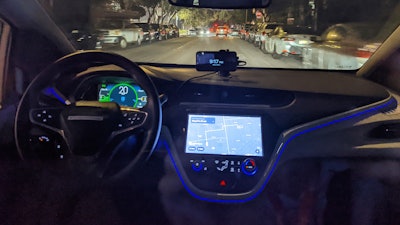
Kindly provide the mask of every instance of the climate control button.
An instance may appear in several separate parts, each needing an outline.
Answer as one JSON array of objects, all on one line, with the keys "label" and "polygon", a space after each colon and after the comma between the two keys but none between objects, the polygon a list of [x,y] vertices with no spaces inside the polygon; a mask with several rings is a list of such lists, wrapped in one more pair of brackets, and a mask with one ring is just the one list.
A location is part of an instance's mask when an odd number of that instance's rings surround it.
[{"label": "climate control button", "polygon": [[242,164],[242,172],[246,175],[250,176],[254,175],[257,171],[257,167],[256,163],[254,159],[248,158],[249,159],[245,159]]},{"label": "climate control button", "polygon": [[205,160],[190,160],[192,170],[196,172],[205,171],[207,170],[207,167],[205,165]]}]

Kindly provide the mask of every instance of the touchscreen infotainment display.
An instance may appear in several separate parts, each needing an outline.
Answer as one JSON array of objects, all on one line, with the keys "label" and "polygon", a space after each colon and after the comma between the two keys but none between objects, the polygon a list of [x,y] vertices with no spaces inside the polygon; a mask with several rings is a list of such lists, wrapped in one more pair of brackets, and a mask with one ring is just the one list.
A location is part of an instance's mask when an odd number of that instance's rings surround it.
[{"label": "touchscreen infotainment display", "polygon": [[214,115],[207,115],[189,114],[188,121],[187,134],[185,152],[195,154],[235,155],[238,156],[263,156],[261,125],[261,117],[251,116],[236,116]]}]

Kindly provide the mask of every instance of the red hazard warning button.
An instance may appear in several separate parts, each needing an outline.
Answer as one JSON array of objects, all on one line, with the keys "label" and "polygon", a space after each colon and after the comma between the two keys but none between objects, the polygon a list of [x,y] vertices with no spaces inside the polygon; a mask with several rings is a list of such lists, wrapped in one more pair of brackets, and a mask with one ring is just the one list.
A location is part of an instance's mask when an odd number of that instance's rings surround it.
[{"label": "red hazard warning button", "polygon": [[221,180],[219,183],[220,186],[225,187],[227,184],[228,183],[224,180]]}]

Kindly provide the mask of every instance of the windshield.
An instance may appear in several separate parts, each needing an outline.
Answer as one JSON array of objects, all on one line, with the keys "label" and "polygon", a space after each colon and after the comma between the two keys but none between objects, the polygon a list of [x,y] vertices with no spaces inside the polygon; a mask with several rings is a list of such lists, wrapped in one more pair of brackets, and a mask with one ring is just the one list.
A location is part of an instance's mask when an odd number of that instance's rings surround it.
[{"label": "windshield", "polygon": [[[380,46],[400,23],[399,0],[378,1],[374,0],[359,1],[337,0],[281,0],[273,1],[268,8],[257,9],[227,10],[183,8],[170,5],[167,0],[105,0],[77,1],[61,0],[59,1],[42,1],[56,22],[78,49],[99,49],[120,54],[135,62],[189,65],[196,65],[196,52],[227,50],[236,52],[240,61],[245,61],[242,67],[313,69],[352,70],[360,68]],[[137,23],[142,29],[133,29]],[[78,36],[76,32],[87,35]],[[149,27],[153,29],[148,33]]]}]

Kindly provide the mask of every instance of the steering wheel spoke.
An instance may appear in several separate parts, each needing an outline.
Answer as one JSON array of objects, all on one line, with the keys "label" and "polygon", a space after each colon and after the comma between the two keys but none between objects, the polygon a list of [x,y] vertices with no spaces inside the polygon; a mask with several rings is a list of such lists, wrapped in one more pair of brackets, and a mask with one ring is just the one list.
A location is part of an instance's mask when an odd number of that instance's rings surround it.
[{"label": "steering wheel spoke", "polygon": [[29,119],[31,123],[42,127],[45,128],[49,129],[58,133],[63,129],[61,129],[60,120],[60,115],[63,109],[62,107],[41,107],[43,108],[38,108],[30,109],[29,115]]}]

